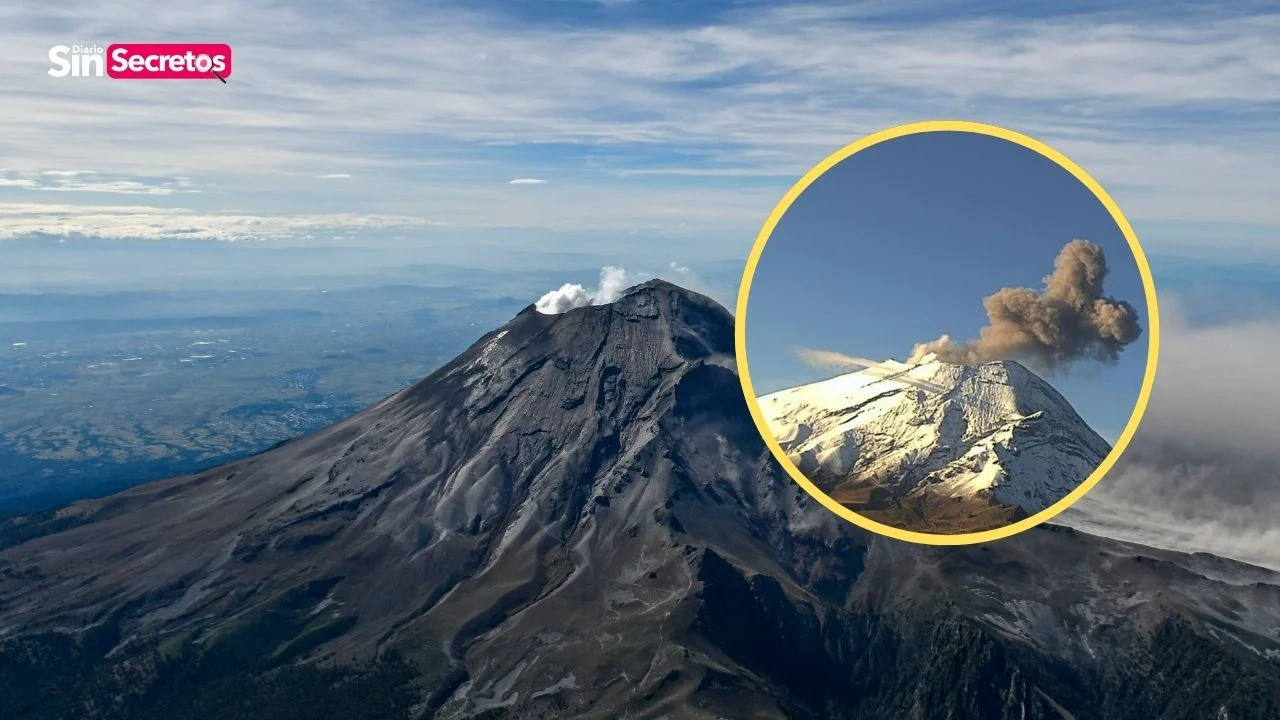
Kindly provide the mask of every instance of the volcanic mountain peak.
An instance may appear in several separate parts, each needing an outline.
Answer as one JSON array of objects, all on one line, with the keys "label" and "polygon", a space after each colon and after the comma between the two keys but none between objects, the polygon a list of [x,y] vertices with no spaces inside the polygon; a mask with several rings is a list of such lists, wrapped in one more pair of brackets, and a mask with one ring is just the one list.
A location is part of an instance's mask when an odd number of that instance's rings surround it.
[{"label": "volcanic mountain peak", "polygon": [[[711,299],[658,280],[634,288],[614,303],[545,316],[530,307],[422,381],[329,428],[250,458],[190,476],[145,485],[109,498],[72,505],[59,515],[78,528],[33,540],[21,550],[46,575],[0,586],[0,638],[21,628],[36,630],[111,614],[125,634],[216,632],[249,591],[257,599],[323,578],[323,618],[360,622],[326,647],[346,657],[368,657],[392,646],[430,642],[454,652],[473,642],[490,613],[508,614],[552,590],[574,596],[598,594],[664,567],[682,574],[684,559],[671,551],[673,536],[704,523],[733,546],[750,546],[752,533],[785,533],[799,490],[760,469],[763,445],[751,424],[733,366],[732,317]],[[140,592],[186,587],[179,601],[158,607],[126,602]],[[93,599],[120,595],[122,607],[99,608]],[[701,495],[711,482],[720,504]],[[756,526],[768,517],[779,521],[761,531]]]},{"label": "volcanic mountain peak", "polygon": [[[0,716],[100,720],[210,716],[389,718],[842,718],[931,717],[1059,720],[1058,704],[1080,717],[1200,718],[1209,707],[1221,717],[1276,717],[1280,672],[1268,658],[1279,653],[1280,578],[1223,563],[1214,581],[1188,559],[1047,528],[975,548],[923,548],[867,535],[838,519],[787,479],[760,443],[732,364],[733,318],[709,299],[655,280],[612,303],[545,316],[530,308],[421,382],[326,430],[237,462],[38,516],[0,521]],[[963,369],[974,389],[991,378]],[[1100,683],[1133,691],[1099,694]]]},{"label": "volcanic mountain peak", "polygon": [[1109,445],[1082,420],[1064,397],[1040,377],[1016,361],[997,361],[974,366],[945,363],[927,355],[919,364],[893,363],[766,395],[759,402],[774,436],[793,461],[836,499],[856,507],[867,503],[871,494],[893,499],[911,496],[976,499],[1034,514],[1057,501],[1085,479],[1111,451]]}]

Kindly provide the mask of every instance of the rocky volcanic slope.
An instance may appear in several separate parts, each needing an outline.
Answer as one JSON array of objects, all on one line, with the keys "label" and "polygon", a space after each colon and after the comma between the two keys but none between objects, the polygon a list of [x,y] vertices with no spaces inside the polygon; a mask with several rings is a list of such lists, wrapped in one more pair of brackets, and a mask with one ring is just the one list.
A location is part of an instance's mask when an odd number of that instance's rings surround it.
[{"label": "rocky volcanic slope", "polygon": [[[760,399],[761,408],[775,438],[801,470],[833,498],[859,511],[879,511],[897,526],[939,518],[915,517],[913,510],[946,510],[953,525],[960,521],[952,501],[966,501],[980,520],[1001,525],[1014,516],[1033,514],[1057,502],[1087,478],[1110,452],[1110,446],[1080,418],[1065,398],[1041,378],[1014,361],[994,362],[972,367],[940,362],[931,357],[883,377],[879,367],[773,393]],[[1009,509],[1007,513],[982,513],[987,505]]]},{"label": "rocky volcanic slope", "polygon": [[1280,718],[1280,576],[1228,560],[1155,551],[1057,529],[1039,529],[996,544],[955,549],[916,547],[865,535],[827,513],[780,474],[755,433],[732,366],[732,318],[710,299],[655,281],[610,304],[548,317],[529,308],[432,376],[341,424],[240,462],[0,525],[0,672],[0,718],[876,718]]}]

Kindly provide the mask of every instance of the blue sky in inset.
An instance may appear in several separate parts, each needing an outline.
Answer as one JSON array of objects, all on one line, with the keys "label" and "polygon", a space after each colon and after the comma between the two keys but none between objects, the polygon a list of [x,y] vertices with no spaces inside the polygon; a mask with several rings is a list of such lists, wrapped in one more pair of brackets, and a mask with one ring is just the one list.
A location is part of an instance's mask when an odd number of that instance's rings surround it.
[{"label": "blue sky in inset", "polygon": [[[1009,141],[972,133],[934,132],[902,137],[868,148],[842,161],[810,185],[783,215],[763,251],[753,280],[747,312],[748,355],[753,381],[759,394],[840,374],[840,370],[807,366],[794,354],[797,347],[836,351],[856,357],[905,360],[914,345],[949,333],[957,342],[974,338],[987,320],[981,299],[1005,287],[1040,287],[1061,248],[1075,238],[1101,244],[1110,269],[1103,293],[1133,303],[1146,328],[1146,305],[1138,267],[1122,233],[1100,201],[1078,180],[1050,160]],[[1087,360],[1049,377],[1096,430],[1114,440],[1132,412],[1145,369],[1147,332],[1111,366]]]}]

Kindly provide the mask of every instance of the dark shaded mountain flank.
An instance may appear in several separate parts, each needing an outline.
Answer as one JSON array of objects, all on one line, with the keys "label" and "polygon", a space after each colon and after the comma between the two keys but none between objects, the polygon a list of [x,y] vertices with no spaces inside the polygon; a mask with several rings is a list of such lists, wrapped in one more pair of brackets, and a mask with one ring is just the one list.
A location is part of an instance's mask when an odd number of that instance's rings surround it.
[{"label": "dark shaded mountain flank", "polygon": [[833,517],[790,482],[769,459],[746,409],[735,375],[731,316],[708,298],[656,280],[609,304],[548,316],[528,308],[428,378],[339,424],[248,459],[45,514],[3,521],[10,546],[0,551],[0,716],[7,718],[876,718],[1280,718],[1280,577],[1230,560],[1155,551],[1049,527],[980,548],[924,548],[865,535]]}]

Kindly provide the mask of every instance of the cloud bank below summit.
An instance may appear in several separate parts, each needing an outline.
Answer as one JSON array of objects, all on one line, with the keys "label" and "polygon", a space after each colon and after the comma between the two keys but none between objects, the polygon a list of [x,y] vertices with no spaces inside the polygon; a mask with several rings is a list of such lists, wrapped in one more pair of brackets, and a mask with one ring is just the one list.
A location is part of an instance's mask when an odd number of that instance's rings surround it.
[{"label": "cloud bank below summit", "polygon": [[1193,326],[1181,314],[1177,297],[1169,295],[1161,297],[1163,329],[1158,372],[1147,411],[1132,442],[1111,473],[1083,499],[1059,517],[1063,523],[1119,539],[1187,551],[1209,552],[1280,570],[1280,530],[1274,523],[1275,508],[1280,506],[1280,449],[1275,445],[1274,430],[1280,406],[1280,385],[1271,381],[1273,358],[1280,353],[1280,314],[1239,322]]}]

